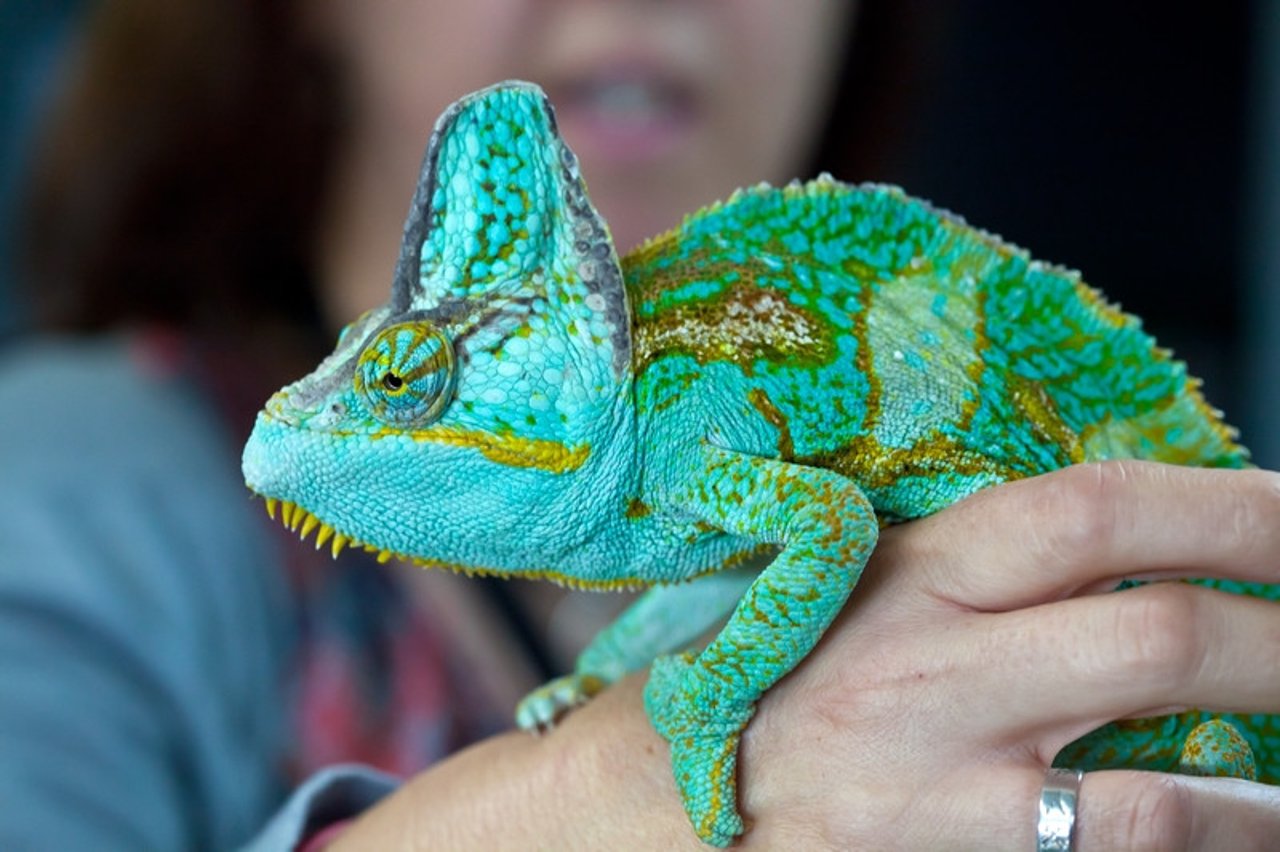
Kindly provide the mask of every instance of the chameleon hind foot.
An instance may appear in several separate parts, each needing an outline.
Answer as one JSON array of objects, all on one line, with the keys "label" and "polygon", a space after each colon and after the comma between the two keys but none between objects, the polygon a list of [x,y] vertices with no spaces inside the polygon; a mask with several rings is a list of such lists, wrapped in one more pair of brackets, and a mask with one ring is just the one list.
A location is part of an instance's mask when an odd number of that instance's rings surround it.
[{"label": "chameleon hind foot", "polygon": [[575,707],[584,704],[608,685],[603,679],[590,674],[573,673],[553,680],[533,690],[518,703],[516,711],[516,724],[524,731],[541,732],[550,729],[558,719]]},{"label": "chameleon hind foot", "polygon": [[1195,727],[1185,740],[1179,763],[1179,772],[1186,775],[1231,777],[1253,780],[1257,778],[1256,761],[1251,747],[1235,726],[1225,720],[1211,719]]},{"label": "chameleon hind foot", "polygon": [[687,814],[697,834],[703,841],[716,846],[729,846],[746,828],[736,806],[736,759],[741,733],[754,712],[754,703],[720,699],[690,654],[656,658],[645,691],[646,711],[654,727],[670,743],[674,776]]}]

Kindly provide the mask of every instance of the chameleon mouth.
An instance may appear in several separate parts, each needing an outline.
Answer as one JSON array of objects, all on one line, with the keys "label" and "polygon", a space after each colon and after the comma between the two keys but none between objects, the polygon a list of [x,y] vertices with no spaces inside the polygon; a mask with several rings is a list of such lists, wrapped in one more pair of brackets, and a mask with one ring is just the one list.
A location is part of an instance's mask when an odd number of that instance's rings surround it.
[{"label": "chameleon mouth", "polygon": [[288,531],[298,533],[300,540],[304,541],[315,531],[315,548],[319,551],[327,542],[332,556],[335,560],[346,547],[358,547],[367,552],[376,554],[378,563],[385,563],[395,558],[418,562],[420,560],[363,542],[338,530],[303,507],[290,501],[273,498],[264,498],[267,514],[274,520],[278,520]]},{"label": "chameleon mouth", "polygon": [[[378,547],[341,532],[299,504],[284,499],[263,497],[268,516],[282,524],[286,530],[297,534],[302,542],[315,531],[315,547],[318,551],[327,544],[334,559],[347,548],[358,548],[376,556],[377,562],[384,564],[394,559],[427,568],[445,569],[471,577],[512,577],[512,572],[491,568],[461,565],[414,556]],[[527,578],[548,580],[569,588],[588,590],[640,589],[650,584],[638,579],[616,580],[592,580],[575,577],[552,570],[531,570],[520,574]]]}]

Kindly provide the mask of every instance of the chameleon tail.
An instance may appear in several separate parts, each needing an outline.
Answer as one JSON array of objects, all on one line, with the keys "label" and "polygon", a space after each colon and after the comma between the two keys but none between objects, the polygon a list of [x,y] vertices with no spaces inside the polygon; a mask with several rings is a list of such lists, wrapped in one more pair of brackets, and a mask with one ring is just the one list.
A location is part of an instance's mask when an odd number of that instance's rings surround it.
[{"label": "chameleon tail", "polygon": [[1184,743],[1179,762],[1179,772],[1188,775],[1230,777],[1254,780],[1258,778],[1258,769],[1252,747],[1235,725],[1221,718],[1214,718],[1200,724],[1193,730]]}]

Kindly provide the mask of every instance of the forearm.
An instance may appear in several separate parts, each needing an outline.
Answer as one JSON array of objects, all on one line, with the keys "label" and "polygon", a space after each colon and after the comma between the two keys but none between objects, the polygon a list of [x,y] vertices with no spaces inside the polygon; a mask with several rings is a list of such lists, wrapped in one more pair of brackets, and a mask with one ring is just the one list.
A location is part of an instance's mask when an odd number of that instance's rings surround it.
[{"label": "forearm", "polygon": [[485,848],[489,849],[568,848],[703,848],[690,829],[675,790],[666,746],[651,728],[643,712],[642,677],[627,678],[569,716],[555,730],[540,738],[516,731],[489,739],[422,773],[364,815],[334,842],[333,850]]}]

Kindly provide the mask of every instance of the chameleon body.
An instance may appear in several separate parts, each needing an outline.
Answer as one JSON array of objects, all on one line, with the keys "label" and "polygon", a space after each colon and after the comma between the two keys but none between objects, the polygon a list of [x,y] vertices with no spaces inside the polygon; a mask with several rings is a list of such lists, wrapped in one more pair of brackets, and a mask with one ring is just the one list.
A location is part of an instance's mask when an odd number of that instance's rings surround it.
[{"label": "chameleon body", "polygon": [[[927,515],[985,487],[1090,460],[1131,457],[1195,465],[1244,467],[1247,457],[1178,362],[1070,271],[1033,260],[1024,252],[892,187],[819,181],[742,190],[619,260],[540,90],[509,82],[468,96],[442,115],[428,148],[388,303],[354,321],[315,372],[275,394],[260,415],[242,461],[247,482],[286,523],[338,551],[347,544],[454,570],[543,578],[587,588],[653,587],[584,651],[574,673],[534,692],[516,711],[520,725],[537,729],[623,674],[653,663],[645,693],[648,715],[671,746],[676,781],[695,830],[707,842],[726,845],[745,829],[736,808],[735,761],[739,738],[760,696],[810,651],[854,587],[883,524]],[[1185,715],[1110,725],[1065,750],[1059,761],[1085,768],[1115,765],[1280,779],[1280,729],[1272,718]],[[731,612],[722,630],[698,653],[683,648]],[[1275,597],[1275,588],[1232,588]]]}]

